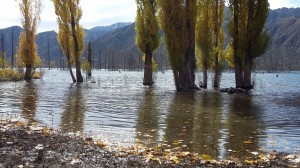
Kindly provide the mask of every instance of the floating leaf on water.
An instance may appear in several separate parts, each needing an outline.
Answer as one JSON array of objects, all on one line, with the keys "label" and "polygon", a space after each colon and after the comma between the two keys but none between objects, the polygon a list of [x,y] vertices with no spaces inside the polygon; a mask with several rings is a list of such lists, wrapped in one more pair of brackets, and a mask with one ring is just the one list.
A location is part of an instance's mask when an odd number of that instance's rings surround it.
[{"label": "floating leaf on water", "polygon": [[201,158],[204,160],[211,160],[213,158],[209,155],[204,154],[200,156],[202,157]]},{"label": "floating leaf on water", "polygon": [[250,144],[254,143],[250,140],[246,140],[248,141],[243,141],[244,144]]}]

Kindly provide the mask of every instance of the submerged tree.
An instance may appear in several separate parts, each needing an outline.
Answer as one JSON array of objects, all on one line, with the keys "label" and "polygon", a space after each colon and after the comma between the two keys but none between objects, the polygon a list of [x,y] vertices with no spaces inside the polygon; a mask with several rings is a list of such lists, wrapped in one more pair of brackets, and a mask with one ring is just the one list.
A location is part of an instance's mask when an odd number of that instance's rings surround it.
[{"label": "submerged tree", "polygon": [[195,51],[195,35],[196,13],[197,10],[196,5],[196,0],[158,0],[159,14],[160,23],[161,27],[165,34],[164,38],[170,62],[173,72],[176,88],[178,90],[198,89],[195,83],[195,70],[196,66]]},{"label": "submerged tree", "polygon": [[224,32],[222,28],[222,24],[224,16],[224,10],[225,4],[224,0],[214,0],[216,1],[208,0],[198,1],[198,9],[196,31],[196,42],[197,50],[199,50],[198,58],[199,58],[203,72],[203,81],[201,87],[207,88],[208,69],[212,67],[215,73],[213,85],[215,87],[219,87],[220,80],[222,67],[223,56],[222,56],[224,45],[225,36]]},{"label": "submerged tree", "polygon": [[215,0],[214,7],[215,7],[214,14],[214,43],[215,41],[213,53],[214,55],[213,67],[214,71],[214,78],[213,87],[218,88],[220,85],[221,74],[222,72],[224,60],[224,55],[223,50],[224,52],[225,34],[222,25],[224,18],[225,0]]},{"label": "submerged tree", "polygon": [[145,57],[144,75],[143,84],[146,85],[152,85],[153,83],[152,71],[153,71],[152,67],[153,57],[152,55],[154,50],[158,48],[159,44],[159,34],[158,36],[159,29],[158,22],[156,18],[156,13],[157,9],[156,8],[156,4],[155,0],[136,0],[137,8],[136,25],[135,30],[136,28],[136,44],[140,50],[144,53]]},{"label": "submerged tree", "polygon": [[269,35],[263,31],[264,27],[268,14],[269,9],[269,5],[268,0],[247,0],[243,1],[235,0],[229,0],[232,15],[228,26],[230,34],[232,38],[232,44],[235,72],[236,84],[237,88],[253,89],[251,78],[252,65],[255,58],[260,56],[264,53],[268,46],[270,39]]},{"label": "submerged tree", "polygon": [[37,26],[40,20],[40,17],[42,9],[42,1],[40,0],[21,0],[19,4],[21,12],[21,18],[22,22],[23,30],[20,35],[19,46],[18,54],[24,64],[26,69],[24,79],[27,80],[31,80],[32,78],[32,70],[34,66],[34,63],[39,59],[36,42],[36,32]]},{"label": "submerged tree", "polygon": [[263,30],[265,26],[265,23],[267,19],[269,10],[269,5],[268,0],[248,0],[247,12],[246,31],[246,45],[245,49],[244,70],[244,88],[247,89],[252,89],[253,87],[251,78],[252,66],[254,59],[263,55],[268,47],[270,39],[269,35]]},{"label": "submerged tree", "polygon": [[[82,11],[79,5],[79,0],[53,0],[55,8],[55,12],[58,17],[57,19],[59,27],[58,40],[62,49],[68,60],[70,71],[71,77],[72,75],[73,82],[83,82],[83,78],[81,72],[81,68],[80,57],[84,48],[84,34],[83,27],[79,23],[82,16]],[[76,69],[76,81],[73,74],[71,69],[71,65],[74,61]]]},{"label": "submerged tree", "polygon": [[202,83],[200,87],[204,88],[208,88],[207,87],[208,69],[211,67],[211,63],[213,46],[213,14],[212,5],[213,1],[209,0],[201,0],[203,1],[198,1],[198,5],[197,3],[198,9],[196,29],[196,42],[197,50],[198,59],[200,60],[201,68],[203,72],[203,79]]}]

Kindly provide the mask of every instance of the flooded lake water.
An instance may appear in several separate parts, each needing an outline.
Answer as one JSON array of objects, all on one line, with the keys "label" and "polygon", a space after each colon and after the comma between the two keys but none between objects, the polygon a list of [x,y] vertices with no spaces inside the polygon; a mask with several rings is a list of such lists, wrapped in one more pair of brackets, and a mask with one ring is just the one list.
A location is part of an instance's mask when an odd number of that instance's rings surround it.
[{"label": "flooded lake water", "polygon": [[[0,118],[20,116],[27,122],[40,122],[67,132],[81,132],[103,138],[108,141],[118,143],[122,145],[133,145],[138,142],[150,147],[160,144],[165,144],[175,147],[181,146],[192,152],[209,155],[217,159],[225,159],[231,156],[244,156],[251,155],[250,151],[273,150],[288,152],[300,152],[300,73],[280,73],[277,78],[275,73],[255,74],[255,88],[250,95],[233,95],[207,90],[183,92],[176,92],[171,71],[156,74],[156,84],[152,87],[146,87],[142,85],[143,72],[123,72],[93,71],[94,83],[88,82],[78,85],[72,83],[68,71],[46,70],[44,78],[30,83],[22,82],[12,82],[0,83]],[[223,73],[221,87],[234,86],[234,73]]]}]

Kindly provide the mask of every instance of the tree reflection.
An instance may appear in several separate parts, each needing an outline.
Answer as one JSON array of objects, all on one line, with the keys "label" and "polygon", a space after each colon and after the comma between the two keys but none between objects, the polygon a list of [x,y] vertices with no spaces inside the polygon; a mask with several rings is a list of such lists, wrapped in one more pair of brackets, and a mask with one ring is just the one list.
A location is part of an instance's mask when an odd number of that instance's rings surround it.
[{"label": "tree reflection", "polygon": [[189,148],[191,147],[191,143],[193,139],[193,133],[194,111],[195,95],[196,94],[193,90],[188,92],[178,92],[174,93],[174,96],[170,103],[169,110],[166,121],[166,129],[164,139],[173,147],[178,147],[184,145],[185,145]]},{"label": "tree reflection", "polygon": [[145,145],[149,147],[153,147],[153,145],[157,144],[158,136],[158,116],[157,103],[152,88],[145,88],[143,96],[143,100],[141,100],[139,111],[137,118],[136,132],[137,132],[136,138],[142,141]]},{"label": "tree reflection", "polygon": [[38,88],[36,84],[31,81],[28,81],[21,90],[21,115],[26,119],[28,123],[36,122],[35,117],[37,108],[38,98]]},{"label": "tree reflection", "polygon": [[216,159],[220,156],[219,147],[219,141],[221,137],[220,131],[222,126],[221,125],[221,119],[222,109],[221,107],[222,103],[222,99],[220,93],[211,93],[203,92],[199,98],[201,102],[196,104],[195,105],[194,130],[193,128],[193,140],[194,144],[193,147],[193,151],[201,154],[205,154],[210,156]]},{"label": "tree reflection", "polygon": [[62,131],[65,132],[72,132],[83,131],[84,119],[84,114],[86,106],[85,107],[85,102],[84,98],[82,94],[82,89],[80,84],[72,84],[66,96],[65,101],[64,99],[65,103],[64,111],[61,117],[61,122],[60,126]]},{"label": "tree reflection", "polygon": [[228,127],[228,137],[226,147],[227,151],[233,151],[226,154],[228,158],[228,156],[236,155],[242,157],[249,156],[250,152],[259,150],[260,145],[259,138],[262,133],[261,126],[260,116],[259,116],[262,112],[261,108],[253,102],[252,97],[248,95],[234,95],[230,100],[228,117],[227,121]]}]

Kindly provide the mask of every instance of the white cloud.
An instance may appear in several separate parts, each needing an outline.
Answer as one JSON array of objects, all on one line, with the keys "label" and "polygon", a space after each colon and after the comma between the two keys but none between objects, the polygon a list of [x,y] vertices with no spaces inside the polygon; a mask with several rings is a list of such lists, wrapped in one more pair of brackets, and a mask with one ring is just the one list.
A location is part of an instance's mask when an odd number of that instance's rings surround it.
[{"label": "white cloud", "polygon": [[300,7],[300,1],[298,0],[269,0],[271,10],[272,9],[276,9],[284,7],[292,8],[292,7],[296,8],[294,7]]},{"label": "white cloud", "polygon": [[[81,20],[82,27],[91,28],[96,26],[109,25],[118,22],[133,22],[135,18],[136,7],[135,4],[135,0],[81,0],[81,4],[83,12],[83,16]],[[0,10],[0,28],[8,27],[14,25],[20,25],[20,14],[18,4],[18,2],[14,0],[0,0],[0,5],[1,3]],[[42,0],[43,4],[43,11],[41,17],[41,22],[38,31],[57,30],[56,17],[54,10],[53,2],[50,0]]]},{"label": "white cloud", "polygon": [[[91,28],[97,26],[109,25],[118,22],[133,22],[135,18],[136,10],[135,0],[81,0],[81,4],[83,12],[81,23],[85,28]],[[0,28],[8,27],[14,25],[20,25],[20,14],[17,0],[0,0]],[[43,12],[41,16],[41,22],[39,26],[39,31],[53,30],[57,30],[56,17],[54,10],[53,2],[50,0],[42,0],[44,5]],[[283,7],[300,7],[300,0],[269,0],[271,9],[275,9]]]}]

